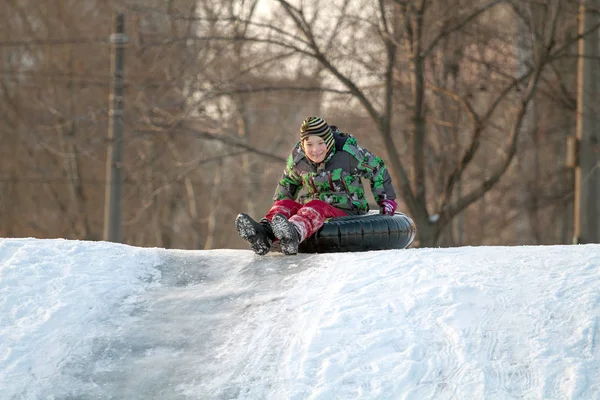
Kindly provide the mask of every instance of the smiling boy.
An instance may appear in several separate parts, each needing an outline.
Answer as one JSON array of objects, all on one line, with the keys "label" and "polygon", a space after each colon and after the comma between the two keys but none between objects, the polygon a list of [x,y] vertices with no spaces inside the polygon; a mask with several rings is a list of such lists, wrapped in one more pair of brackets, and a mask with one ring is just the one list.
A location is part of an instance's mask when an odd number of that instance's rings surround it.
[{"label": "smiling boy", "polygon": [[[396,196],[389,173],[382,159],[360,147],[353,136],[341,132],[334,126],[330,126],[320,117],[312,116],[304,120],[300,129],[300,140],[293,148],[275,192],[273,205],[264,218],[259,222],[254,221],[251,217],[243,213],[236,218],[236,228],[239,235],[250,243],[252,249],[256,254],[263,255],[268,253],[273,242],[279,241],[282,252],[289,255],[297,253],[299,244],[319,230],[326,219],[350,215],[358,215],[367,213],[369,208],[361,178],[369,179],[373,195],[383,214],[393,215],[397,206],[395,200]],[[302,202],[297,201],[301,188],[307,192]]]}]

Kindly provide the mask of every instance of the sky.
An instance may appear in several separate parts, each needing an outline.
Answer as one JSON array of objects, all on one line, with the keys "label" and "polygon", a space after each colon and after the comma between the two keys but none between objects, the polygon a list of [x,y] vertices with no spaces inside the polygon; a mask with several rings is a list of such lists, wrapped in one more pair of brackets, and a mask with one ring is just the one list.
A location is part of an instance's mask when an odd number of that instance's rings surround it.
[{"label": "sky", "polygon": [[247,250],[172,250],[134,247],[120,244],[53,239],[49,240],[0,238],[0,399],[450,399],[600,399],[600,245],[430,248],[355,253],[282,255],[276,252],[260,258]]}]

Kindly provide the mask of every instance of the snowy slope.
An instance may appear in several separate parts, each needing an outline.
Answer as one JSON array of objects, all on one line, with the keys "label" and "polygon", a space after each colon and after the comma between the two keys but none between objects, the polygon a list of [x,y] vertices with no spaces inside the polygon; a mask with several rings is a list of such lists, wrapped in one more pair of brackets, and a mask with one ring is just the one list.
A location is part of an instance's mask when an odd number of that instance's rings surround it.
[{"label": "snowy slope", "polygon": [[59,240],[5,239],[0,242],[0,399],[112,399],[470,399],[475,398],[498,399],[600,399],[600,245],[416,249],[360,253],[259,257],[242,250],[191,251],[137,248],[109,243]]}]

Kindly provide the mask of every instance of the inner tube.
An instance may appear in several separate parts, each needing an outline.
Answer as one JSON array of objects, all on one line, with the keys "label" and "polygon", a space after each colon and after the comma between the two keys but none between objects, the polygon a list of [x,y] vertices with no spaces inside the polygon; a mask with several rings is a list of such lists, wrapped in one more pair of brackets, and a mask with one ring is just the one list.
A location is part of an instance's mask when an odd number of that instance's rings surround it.
[{"label": "inner tube", "polygon": [[304,253],[360,252],[364,251],[398,249],[404,249],[412,243],[416,234],[416,228],[414,222],[405,214],[397,212],[392,216],[378,214],[376,211],[367,214],[334,218],[328,221],[313,235],[300,243],[298,251]]}]

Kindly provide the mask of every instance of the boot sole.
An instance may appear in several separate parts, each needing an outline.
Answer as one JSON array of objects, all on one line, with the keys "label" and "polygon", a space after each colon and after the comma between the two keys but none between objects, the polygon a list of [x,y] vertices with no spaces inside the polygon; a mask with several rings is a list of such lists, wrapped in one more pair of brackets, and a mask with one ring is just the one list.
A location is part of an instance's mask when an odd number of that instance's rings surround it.
[{"label": "boot sole", "polygon": [[269,252],[270,248],[270,243],[264,243],[258,236],[252,220],[250,220],[250,217],[245,214],[239,214],[236,220],[236,229],[240,237],[249,242],[254,253],[258,255],[265,255]]},{"label": "boot sole", "polygon": [[274,234],[279,240],[280,247],[282,252],[287,255],[294,255],[298,253],[298,242],[295,238],[294,234],[292,231],[293,227],[289,221],[284,217],[277,214],[272,218],[271,222],[271,226]]}]

